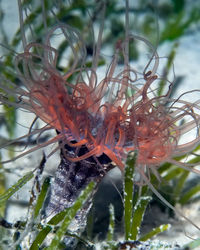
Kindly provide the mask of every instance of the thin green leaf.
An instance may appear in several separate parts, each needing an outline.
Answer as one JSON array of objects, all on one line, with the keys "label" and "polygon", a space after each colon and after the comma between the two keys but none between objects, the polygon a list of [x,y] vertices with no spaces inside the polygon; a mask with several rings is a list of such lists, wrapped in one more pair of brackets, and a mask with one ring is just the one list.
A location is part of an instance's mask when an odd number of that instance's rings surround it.
[{"label": "thin green leaf", "polygon": [[89,213],[88,214],[87,219],[86,234],[88,238],[89,239],[91,240],[93,235],[93,231],[95,218],[94,213],[94,206],[92,206]]},{"label": "thin green leaf", "polygon": [[129,240],[137,240],[138,235],[140,232],[139,233],[140,228],[143,218],[146,208],[150,201],[151,201],[152,197],[148,196],[140,197],[136,205],[134,210],[134,214],[131,223],[131,229],[129,235]]},{"label": "thin green leaf", "polygon": [[[164,173],[164,172],[168,172],[171,168],[171,167],[175,165],[172,164],[167,162],[163,164],[158,170],[160,175]],[[180,161],[186,157],[184,154],[183,156],[181,156],[174,158],[174,160],[179,161]]]},{"label": "thin green leaf", "polygon": [[177,184],[174,189],[174,196],[176,197],[180,197],[180,195],[185,183],[190,172],[189,172],[185,170],[183,172],[178,179]]},{"label": "thin green leaf", "polygon": [[173,165],[173,169],[172,166],[167,173],[163,178],[165,181],[169,181],[173,179],[174,179],[174,177],[178,176],[178,175],[184,171],[184,170],[178,167],[174,166]]},{"label": "thin green leaf", "polygon": [[[54,216],[48,223],[48,224],[52,225],[56,225],[63,220],[66,214],[66,210],[64,210]],[[67,209],[68,211],[68,208]]]},{"label": "thin green leaf", "polygon": [[16,192],[30,180],[32,179],[34,175],[32,171],[30,172],[29,172],[24,176],[15,184],[10,188],[2,195],[0,197],[0,204],[5,202],[7,200]]},{"label": "thin green leaf", "polygon": [[175,0],[172,0],[174,6],[174,10],[177,14],[178,13],[184,9],[185,5],[185,0],[177,0],[179,1]]},{"label": "thin green leaf", "polygon": [[46,249],[51,250],[57,249],[62,239],[65,234],[67,229],[77,212],[81,207],[84,203],[84,202],[93,190],[95,186],[95,182],[91,182],[82,193],[79,197],[75,203],[72,208],[67,209],[67,214],[66,212],[65,217],[60,227],[57,231],[55,236],[51,243],[51,245]]},{"label": "thin green leaf", "polygon": [[49,226],[47,226],[40,231],[36,237],[30,248],[30,250],[34,250],[39,249],[39,247],[42,243],[48,234],[52,229],[52,227],[48,225]]},{"label": "thin green leaf", "polygon": [[[168,163],[165,163],[160,167],[158,171],[159,171],[159,174],[163,174],[164,172],[168,172],[171,168],[171,167],[175,165],[172,164],[167,162]],[[187,162],[188,163],[192,163],[192,164],[200,162],[200,156],[197,156]],[[186,155],[184,155],[174,158],[174,160],[179,161],[180,161],[187,157]],[[196,147],[195,150],[193,150],[194,153],[198,151],[200,149],[200,145]]]},{"label": "thin green leaf", "polygon": [[185,204],[195,195],[200,192],[200,185],[197,185],[193,187],[180,198],[179,202],[181,205]]},{"label": "thin green leaf", "polygon": [[36,218],[38,216],[39,212],[43,205],[44,200],[46,196],[46,192],[47,193],[50,182],[50,178],[48,176],[44,181],[43,186],[42,184],[42,188],[37,200],[34,211],[34,218]]},{"label": "thin green leaf", "polygon": [[[14,135],[14,133],[16,125],[16,111],[14,107],[10,107],[6,105],[3,105],[4,111],[4,118],[6,121],[6,128],[8,132],[10,137],[12,138]],[[14,102],[14,101],[13,97],[9,97],[9,101]]]},{"label": "thin green leaf", "polygon": [[114,209],[113,205],[110,204],[109,208],[110,216],[109,226],[107,236],[107,242],[115,240],[114,239],[114,227],[115,223],[114,219],[115,221],[114,213]]},{"label": "thin green leaf", "polygon": [[[5,186],[6,182],[5,179],[5,175],[2,173],[0,173],[0,194],[4,193],[5,191]],[[5,211],[6,207],[6,201],[5,203],[0,205],[0,218],[4,216]],[[1,170],[1,165],[0,168]]]},{"label": "thin green leaf", "polygon": [[200,15],[199,8],[192,8],[194,9],[190,12],[190,16],[185,20],[186,12],[186,10],[181,11],[178,15],[175,15],[171,18],[169,20],[164,31],[162,33],[160,39],[160,43],[167,40],[174,40],[180,38],[184,33],[193,23],[197,23],[200,19]]},{"label": "thin green leaf", "polygon": [[[162,78],[158,85],[157,95],[160,96],[163,94],[165,86],[166,86],[166,80],[168,76],[170,70],[173,64],[175,55],[176,55],[176,51],[178,46],[178,43],[175,43],[168,57],[167,64],[165,68],[163,69],[165,70]],[[173,86],[174,88],[174,85]]]},{"label": "thin green leaf", "polygon": [[134,156],[133,153],[129,154],[127,158],[124,176],[124,214],[125,232],[125,239],[128,240],[129,238],[130,231],[131,227],[131,223],[133,210],[133,204],[134,180],[134,168],[137,157],[137,153],[134,152]]},{"label": "thin green leaf", "polygon": [[146,234],[138,239],[140,241],[146,241],[150,239],[154,236],[160,233],[165,231],[170,228],[171,225],[169,224],[165,224],[163,225],[162,225],[153,229],[152,231]]},{"label": "thin green leaf", "polygon": [[31,246],[30,250],[32,250],[39,249],[37,248],[41,245],[48,234],[52,230],[54,225],[56,225],[61,222],[64,218],[66,214],[69,209],[70,208],[68,208],[63,211],[62,211],[54,216],[47,224],[48,225],[43,228],[43,230],[42,228],[39,232]]}]

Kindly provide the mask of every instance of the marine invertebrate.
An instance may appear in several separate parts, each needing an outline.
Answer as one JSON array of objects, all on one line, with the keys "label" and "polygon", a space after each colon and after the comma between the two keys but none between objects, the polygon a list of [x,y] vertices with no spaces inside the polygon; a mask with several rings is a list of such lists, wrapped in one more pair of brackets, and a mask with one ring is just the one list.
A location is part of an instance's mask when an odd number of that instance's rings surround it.
[{"label": "marine invertebrate", "polygon": [[[1,102],[32,112],[47,124],[42,128],[30,131],[26,136],[19,138],[19,140],[37,134],[39,139],[42,133],[51,129],[56,130],[58,134],[46,142],[41,143],[10,160],[4,162],[9,162],[50,144],[59,143],[49,156],[61,148],[61,163],[58,167],[53,196],[57,198],[50,203],[50,213],[60,211],[74,201],[73,195],[92,179],[103,175],[115,164],[123,171],[127,154],[131,151],[138,150],[138,157],[136,167],[140,175],[138,185],[151,184],[148,178],[150,169],[159,178],[157,169],[163,162],[170,162],[195,173],[200,173],[193,166],[173,160],[173,157],[191,152],[199,143],[199,101],[189,103],[180,99],[171,99],[170,94],[173,84],[169,82],[169,88],[166,94],[162,96],[156,96],[157,69],[159,62],[159,56],[151,44],[146,39],[130,34],[127,11],[126,16],[126,23],[125,38],[117,42],[114,55],[108,64],[103,79],[99,79],[97,70],[100,59],[104,20],[100,23],[99,33],[93,49],[92,66],[86,64],[87,52],[83,38],[77,30],[66,24],[60,23],[54,26],[47,32],[46,37],[42,43],[37,42],[27,43],[22,23],[22,35],[24,47],[24,51],[16,56],[15,65],[17,76],[23,86],[17,86],[1,76],[1,88],[4,92],[1,96]],[[138,73],[129,60],[129,45],[136,40],[143,41],[154,53],[142,73]],[[64,74],[57,68],[57,60],[59,53],[55,45],[55,39],[67,42],[66,56],[73,54],[73,61]],[[180,144],[180,139],[189,131],[196,128],[197,132],[196,137],[186,143]],[[15,98],[15,102],[8,100],[7,95],[11,95]],[[66,185],[62,185],[62,178],[70,180]],[[185,123],[180,123],[186,118]],[[121,59],[123,59],[123,65],[121,65]]]}]

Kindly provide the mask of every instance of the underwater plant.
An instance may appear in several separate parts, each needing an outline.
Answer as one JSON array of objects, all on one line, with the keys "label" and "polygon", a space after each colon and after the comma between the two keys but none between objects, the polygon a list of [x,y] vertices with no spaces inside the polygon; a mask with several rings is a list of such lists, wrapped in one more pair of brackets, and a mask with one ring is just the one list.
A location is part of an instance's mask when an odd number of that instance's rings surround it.
[{"label": "underwater plant", "polygon": [[[150,181],[152,172],[161,183],[162,177],[159,173],[159,167],[166,162],[176,165],[191,172],[200,173],[195,167],[199,163],[185,163],[183,159],[174,161],[174,157],[184,156],[192,152],[200,144],[199,127],[200,119],[199,115],[200,101],[187,102],[181,98],[200,90],[192,90],[176,98],[171,98],[174,82],[166,81],[166,94],[158,95],[159,82],[164,79],[157,73],[160,59],[153,45],[146,39],[131,33],[129,25],[129,10],[128,1],[126,1],[125,38],[117,40],[112,58],[108,61],[102,77],[98,73],[102,58],[102,49],[104,25],[104,17],[99,26],[98,35],[94,35],[94,45],[92,49],[92,55],[88,51],[83,35],[75,28],[63,22],[59,22],[45,31],[45,38],[41,41],[28,42],[28,33],[25,28],[25,22],[23,18],[23,12],[20,12],[21,35],[23,46],[23,53],[17,53],[14,60],[15,70],[15,81],[9,79],[8,75],[0,74],[0,100],[2,104],[33,113],[36,117],[31,126],[28,134],[1,146],[5,148],[27,138],[27,146],[30,137],[36,136],[36,145],[9,160],[3,160],[2,164],[12,162],[39,149],[52,145],[56,145],[46,158],[50,158],[56,151],[60,150],[60,164],[55,173],[55,178],[51,186],[51,191],[43,209],[43,218],[51,217],[74,204],[81,191],[92,181],[100,182],[107,172],[116,166],[123,172],[125,168],[126,156],[133,151],[137,153],[137,158],[134,164],[135,169],[134,178],[134,184],[141,186],[148,185],[153,192],[168,206],[177,212],[159,193]],[[142,72],[137,71],[129,57],[131,45],[137,41],[143,42],[152,52],[152,56]],[[59,57],[59,47],[64,44],[65,57],[61,65],[66,64],[64,70],[60,70]],[[40,141],[41,135],[51,130],[57,133],[45,142]],[[37,119],[41,119],[45,123],[43,127],[34,129],[34,125]],[[103,2],[101,15],[104,16],[106,6]],[[197,132],[192,138],[186,134],[191,131]],[[48,21],[43,14],[45,27]],[[21,0],[18,9],[22,8]],[[56,18],[56,14],[52,11],[52,15]]]}]

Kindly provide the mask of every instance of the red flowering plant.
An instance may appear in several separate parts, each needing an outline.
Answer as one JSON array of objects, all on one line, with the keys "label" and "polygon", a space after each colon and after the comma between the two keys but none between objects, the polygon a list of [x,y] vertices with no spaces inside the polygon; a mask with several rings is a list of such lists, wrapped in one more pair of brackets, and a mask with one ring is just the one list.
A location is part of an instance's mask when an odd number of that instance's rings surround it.
[{"label": "red flowering plant", "polygon": [[[189,162],[184,162],[184,157],[192,152],[200,143],[199,129],[200,117],[200,101],[189,102],[181,98],[199,90],[194,90],[184,94],[177,98],[171,98],[174,82],[166,81],[166,94],[157,95],[159,83],[163,78],[158,76],[159,56],[150,42],[142,37],[131,34],[129,30],[129,24],[128,1],[126,1],[126,18],[124,39],[119,39],[116,43],[112,58],[108,63],[102,78],[98,75],[99,66],[102,59],[101,53],[104,27],[104,17],[99,26],[99,32],[94,44],[91,63],[87,61],[90,56],[86,43],[78,30],[64,23],[58,23],[48,30],[42,42],[27,42],[26,34],[23,24],[23,14],[20,15],[24,52],[16,55],[14,61],[16,77],[21,84],[17,85],[1,74],[0,81],[1,92],[0,99],[3,105],[9,105],[32,113],[46,124],[42,127],[35,129],[31,126],[29,133],[1,146],[4,148],[23,139],[36,136],[37,145],[11,159],[3,161],[4,164],[13,161],[34,151],[52,145],[56,145],[47,158],[59,150],[61,162],[56,171],[49,195],[44,203],[42,218],[49,218],[76,204],[77,198],[81,191],[92,181],[100,182],[107,172],[116,166],[126,175],[126,169],[125,165],[129,165],[131,185],[136,184],[143,190],[143,186],[147,185],[165,204],[180,214],[155,188],[152,181],[152,172],[161,183],[162,181],[162,172],[158,169],[166,162],[176,165],[185,170],[199,174],[199,170],[194,167],[199,163]],[[152,52],[152,56],[141,74],[135,69],[129,57],[131,44],[137,41],[145,43]],[[132,210],[126,208],[129,201],[133,202],[133,190],[128,194],[131,189],[125,182],[125,222],[126,240],[137,240],[137,232],[133,233],[133,203],[131,206]],[[63,60],[69,64],[63,72],[59,67],[59,49],[64,43],[66,56],[73,60]],[[51,130],[56,131],[56,135],[44,142],[39,142],[42,134]],[[133,161],[126,164],[127,155],[134,151],[136,156]],[[186,135],[192,130],[196,130],[196,135],[192,138]],[[90,207],[90,202],[85,208],[84,220]],[[58,240],[52,240],[52,247],[58,245]],[[37,244],[38,236],[33,243],[32,247]],[[58,230],[59,239],[64,235]],[[101,12],[105,15],[105,3]],[[44,227],[42,232],[49,234]],[[67,224],[63,224],[64,232]],[[126,224],[130,220],[132,225]],[[21,183],[14,187],[19,188]],[[33,171],[28,178],[33,176]],[[22,183],[27,182],[22,178]],[[45,17],[43,22],[47,24]],[[80,212],[77,216],[82,216]]]}]

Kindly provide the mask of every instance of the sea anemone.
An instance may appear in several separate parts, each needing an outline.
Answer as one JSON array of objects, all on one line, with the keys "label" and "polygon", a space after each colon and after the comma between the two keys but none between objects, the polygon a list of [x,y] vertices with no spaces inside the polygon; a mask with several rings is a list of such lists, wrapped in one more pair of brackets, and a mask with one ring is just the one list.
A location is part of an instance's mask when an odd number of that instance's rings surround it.
[{"label": "sea anemone", "polygon": [[[167,93],[160,96],[156,94],[158,82],[161,78],[156,74],[159,63],[159,56],[150,42],[143,38],[129,33],[128,12],[126,12],[126,23],[125,38],[117,41],[112,59],[108,65],[103,78],[99,79],[97,70],[100,59],[104,22],[103,17],[99,29],[99,33],[93,49],[92,65],[88,66],[86,62],[88,55],[84,40],[78,30],[64,23],[59,23],[51,28],[47,33],[43,42],[35,42],[27,43],[22,25],[22,35],[24,47],[23,53],[17,54],[15,58],[15,68],[17,77],[20,82],[18,86],[7,79],[2,74],[0,85],[1,92],[0,99],[2,103],[33,113],[46,124],[42,129],[31,130],[28,134],[13,141],[9,144],[34,135],[38,135],[38,142],[43,132],[53,129],[58,133],[46,142],[39,143],[34,147],[4,163],[10,162],[34,151],[52,144],[58,143],[57,147],[51,152],[49,157],[57,150],[61,149],[61,155],[62,161],[59,173],[63,171],[62,164],[69,165],[74,169],[81,161],[83,167],[93,173],[89,177],[98,175],[103,169],[104,173],[109,169],[106,165],[110,164],[118,166],[123,172],[127,155],[131,151],[138,151],[136,168],[140,176],[137,184],[141,185],[146,184],[151,185],[149,178],[149,169],[160,179],[157,169],[163,163],[168,161],[192,172],[199,173],[192,164],[187,164],[181,161],[175,161],[174,157],[191,153],[200,143],[199,129],[200,119],[200,101],[192,102],[185,101],[181,99],[186,93],[175,99],[170,97],[173,86],[173,82],[168,83]],[[152,51],[152,56],[142,73],[138,73],[129,60],[129,51],[130,43],[138,40],[144,42]],[[59,52],[56,48],[56,38],[59,44],[64,40],[68,45],[66,51],[66,56],[73,54],[73,61],[64,74],[59,70],[57,64]],[[179,143],[188,131],[196,129],[196,137],[183,143]],[[98,171],[94,173],[90,170],[98,166]],[[10,96],[14,97],[15,101],[10,100]],[[3,149],[9,145],[3,145]],[[65,171],[70,170],[66,166]],[[123,64],[120,62],[123,57]],[[85,174],[81,169],[81,174]],[[200,90],[194,90],[189,93]]]}]

